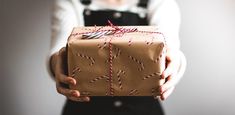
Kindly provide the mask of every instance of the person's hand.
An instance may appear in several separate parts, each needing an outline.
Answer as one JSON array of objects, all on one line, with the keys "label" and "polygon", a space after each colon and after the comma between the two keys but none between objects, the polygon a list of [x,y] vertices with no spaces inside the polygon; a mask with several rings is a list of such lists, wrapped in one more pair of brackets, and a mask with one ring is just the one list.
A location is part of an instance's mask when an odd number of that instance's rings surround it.
[{"label": "person's hand", "polygon": [[181,78],[183,76],[178,75],[178,71],[180,67],[181,63],[180,62],[181,58],[180,51],[176,50],[173,50],[168,48],[166,54],[166,68],[163,72],[162,75],[162,79],[165,79],[166,80],[164,84],[161,86],[160,87],[160,98],[161,100],[165,100],[173,91],[175,87],[175,86]]},{"label": "person's hand", "polygon": [[90,100],[89,97],[80,96],[80,92],[79,91],[66,88],[65,85],[76,85],[76,80],[73,78],[65,75],[65,61],[66,55],[65,48],[62,48],[61,50],[53,55],[51,59],[51,67],[53,72],[55,76],[56,86],[57,92],[65,96],[69,99],[75,101],[88,101]]}]

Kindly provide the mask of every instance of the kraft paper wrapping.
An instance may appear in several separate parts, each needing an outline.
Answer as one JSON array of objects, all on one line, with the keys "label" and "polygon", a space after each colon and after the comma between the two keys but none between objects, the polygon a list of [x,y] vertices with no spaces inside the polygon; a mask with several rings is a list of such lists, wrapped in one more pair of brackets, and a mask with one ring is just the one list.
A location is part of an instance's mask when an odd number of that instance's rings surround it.
[{"label": "kraft paper wrapping", "polygon": [[[163,34],[157,31],[157,27],[151,26],[121,26],[116,28],[112,27],[78,27],[74,28],[68,40],[67,46],[68,68],[68,75],[74,77],[77,81],[77,86],[70,86],[71,89],[75,89],[80,91],[81,95],[88,96],[155,96],[159,95],[159,86],[164,83],[164,79],[159,78],[165,67],[165,40]],[[84,38],[84,34],[87,34],[95,32],[103,31],[110,30],[117,32],[110,35],[104,35],[97,38],[92,38],[88,39]],[[121,28],[124,30],[130,30],[136,27],[136,31],[131,32],[125,31],[117,31]]]}]

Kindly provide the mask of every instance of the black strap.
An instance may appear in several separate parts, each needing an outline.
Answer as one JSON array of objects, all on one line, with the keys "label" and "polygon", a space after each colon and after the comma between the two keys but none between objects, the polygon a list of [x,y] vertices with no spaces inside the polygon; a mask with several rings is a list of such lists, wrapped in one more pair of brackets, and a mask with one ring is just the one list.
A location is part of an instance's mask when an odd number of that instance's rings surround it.
[{"label": "black strap", "polygon": [[90,5],[91,4],[91,0],[80,0],[80,2],[84,5]]},{"label": "black strap", "polygon": [[147,8],[148,2],[150,0],[139,0],[138,6],[143,8]]}]

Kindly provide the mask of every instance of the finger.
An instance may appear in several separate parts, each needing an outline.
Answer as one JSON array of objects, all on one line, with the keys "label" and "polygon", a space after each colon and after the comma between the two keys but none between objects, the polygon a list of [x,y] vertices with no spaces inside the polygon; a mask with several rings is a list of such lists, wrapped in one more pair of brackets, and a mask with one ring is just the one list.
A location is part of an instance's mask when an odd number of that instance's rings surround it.
[{"label": "finger", "polygon": [[86,102],[90,101],[90,97],[85,96],[83,97],[82,97],[84,101],[88,101]]},{"label": "finger", "polygon": [[70,100],[80,102],[80,98],[70,97],[66,97]]},{"label": "finger", "polygon": [[85,96],[80,96],[80,93],[79,92],[75,90],[76,91],[72,91],[74,92],[67,96],[68,99],[75,101],[82,102],[86,102],[90,101],[90,98]]},{"label": "finger", "polygon": [[59,52],[59,56],[60,56],[62,60],[65,59],[66,55],[66,48],[64,47],[62,48],[61,48]]},{"label": "finger", "polygon": [[166,91],[172,87],[176,85],[176,79],[174,75],[174,77],[170,76],[168,77],[167,77],[166,81],[161,87],[160,85],[160,89],[158,90],[160,90],[160,94],[164,93]]},{"label": "finger", "polygon": [[91,99],[87,96],[81,96],[77,97],[72,95],[66,97],[74,101],[85,102],[91,101],[89,100]]},{"label": "finger", "polygon": [[171,87],[171,88],[167,90],[167,91],[162,94],[161,94],[160,98],[162,99],[160,100],[166,100],[170,95],[173,91],[175,87]]},{"label": "finger", "polygon": [[56,89],[58,93],[63,94],[61,95],[69,96],[71,92],[69,91],[71,90],[61,87],[63,86],[57,85],[56,84]]},{"label": "finger", "polygon": [[178,54],[178,51],[168,49],[167,51],[166,58],[166,69],[163,71],[162,76],[163,79],[168,77],[169,76],[173,73],[177,71],[180,64],[180,58]]},{"label": "finger", "polygon": [[162,75],[162,79],[164,79],[173,74],[176,68],[176,64],[171,61],[172,62],[168,62],[166,69],[163,71]]},{"label": "finger", "polygon": [[90,98],[85,96],[75,97],[69,96],[68,99],[79,102],[89,102],[90,100]]},{"label": "finger", "polygon": [[56,83],[56,86],[57,92],[61,94],[66,96],[70,96],[79,97],[80,95],[79,91],[75,90],[68,89],[63,87],[58,83]]},{"label": "finger", "polygon": [[67,97],[68,99],[74,101],[78,102],[82,102],[81,98],[69,97]]},{"label": "finger", "polygon": [[70,77],[67,76],[60,73],[60,74],[56,76],[56,78],[58,81],[59,82],[66,84],[72,85],[76,85],[76,80],[74,78]]},{"label": "finger", "polygon": [[162,86],[166,81],[166,79],[161,79],[159,80],[157,85],[160,86]]}]

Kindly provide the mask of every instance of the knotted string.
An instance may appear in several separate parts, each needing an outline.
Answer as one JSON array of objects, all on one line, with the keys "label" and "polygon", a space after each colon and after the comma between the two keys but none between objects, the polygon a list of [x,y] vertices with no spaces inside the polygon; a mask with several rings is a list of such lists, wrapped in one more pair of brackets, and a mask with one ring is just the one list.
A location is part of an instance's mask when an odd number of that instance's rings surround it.
[{"label": "knotted string", "polygon": [[108,20],[108,24],[110,25],[107,25],[113,29],[103,30],[100,29],[104,27],[99,28],[97,31],[89,32],[82,34],[82,39],[97,39],[103,36],[108,35],[119,35],[121,36],[125,34],[126,33],[136,32],[138,31],[137,28],[125,28],[116,26],[111,23],[112,22]]}]

